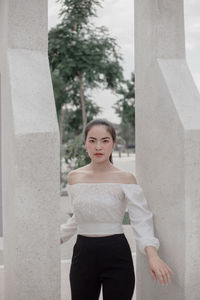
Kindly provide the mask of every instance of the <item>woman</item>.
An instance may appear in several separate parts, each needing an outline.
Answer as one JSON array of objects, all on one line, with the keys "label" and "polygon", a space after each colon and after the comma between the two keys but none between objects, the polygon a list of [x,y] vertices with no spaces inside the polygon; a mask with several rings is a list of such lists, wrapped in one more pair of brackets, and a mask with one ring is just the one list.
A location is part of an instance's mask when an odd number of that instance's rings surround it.
[{"label": "woman", "polygon": [[66,223],[61,225],[61,244],[66,241],[77,232],[77,239],[73,249],[72,261],[70,271],[70,281],[72,300],[98,300],[102,284],[104,300],[131,300],[132,298],[135,286],[135,275],[130,246],[123,232],[122,222],[125,210],[127,206],[131,223],[136,241],[137,246],[142,253],[148,257],[149,269],[152,279],[156,281],[158,277],[161,284],[166,286],[170,281],[170,274],[174,274],[170,267],[158,256],[157,251],[160,245],[159,241],[154,235],[152,212],[150,211],[142,189],[137,183],[135,176],[131,173],[118,168],[113,165],[112,158],[112,153],[116,140],[116,133],[114,128],[111,123],[104,119],[95,119],[88,123],[85,130],[85,148],[91,160],[89,164],[68,173],[68,189],[71,201],[73,202],[74,214]]}]

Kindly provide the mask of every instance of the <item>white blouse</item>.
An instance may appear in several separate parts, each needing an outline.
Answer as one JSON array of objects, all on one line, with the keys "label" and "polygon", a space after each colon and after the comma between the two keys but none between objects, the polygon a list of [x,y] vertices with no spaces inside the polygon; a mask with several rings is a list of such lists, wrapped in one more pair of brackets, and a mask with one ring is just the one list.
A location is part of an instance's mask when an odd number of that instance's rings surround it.
[{"label": "white blouse", "polygon": [[141,186],[137,184],[98,182],[100,183],[78,183],[71,185],[68,184],[67,189],[74,212],[73,216],[60,226],[60,234],[64,243],[75,234],[75,233],[85,235],[97,236],[124,233],[122,224],[125,211],[127,207],[131,224],[136,242],[136,244],[141,252],[146,256],[145,247],[148,246],[154,246],[158,251],[160,244],[159,240],[154,235],[153,215],[149,208]]}]

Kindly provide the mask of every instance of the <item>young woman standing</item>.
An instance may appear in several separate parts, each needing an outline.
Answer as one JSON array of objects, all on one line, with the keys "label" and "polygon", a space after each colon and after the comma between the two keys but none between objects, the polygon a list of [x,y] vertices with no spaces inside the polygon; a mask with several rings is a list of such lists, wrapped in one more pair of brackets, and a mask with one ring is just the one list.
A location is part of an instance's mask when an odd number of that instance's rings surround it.
[{"label": "young woman standing", "polygon": [[89,164],[68,173],[68,190],[70,198],[73,204],[74,214],[66,223],[61,225],[61,245],[77,232],[77,239],[73,249],[73,253],[70,271],[70,283],[72,300],[99,300],[101,286],[102,284],[103,300],[131,300],[134,292],[135,284],[135,274],[131,251],[130,247],[123,231],[122,223],[126,207],[128,208],[129,215],[137,246],[142,253],[148,257],[149,270],[153,280],[159,279],[162,285],[168,285],[170,281],[170,274],[174,274],[170,267],[160,258],[157,252],[160,245],[159,240],[154,236],[153,215],[149,208],[142,189],[133,174],[125,171],[114,166],[112,160],[112,153],[116,140],[116,133],[114,128],[111,123],[104,119],[95,119],[88,123],[85,130],[85,148],[91,160]]}]

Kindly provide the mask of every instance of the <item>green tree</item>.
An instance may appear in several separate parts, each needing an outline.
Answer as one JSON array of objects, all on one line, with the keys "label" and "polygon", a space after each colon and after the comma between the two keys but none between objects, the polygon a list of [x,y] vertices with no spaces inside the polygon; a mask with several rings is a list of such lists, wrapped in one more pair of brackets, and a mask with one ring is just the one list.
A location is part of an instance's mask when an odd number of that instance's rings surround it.
[{"label": "green tree", "polygon": [[[81,108],[82,116],[82,132],[84,131],[87,121],[86,101],[87,97],[86,93],[88,89],[100,87],[115,90],[119,87],[119,84],[123,78],[123,70],[120,64],[121,56],[118,52],[118,47],[115,39],[110,37],[108,31],[105,27],[95,27],[89,20],[90,17],[96,16],[96,7],[100,5],[100,1],[94,0],[58,0],[62,3],[61,14],[62,19],[60,24],[50,30],[49,35],[49,57],[51,70],[52,74],[53,82],[60,78],[61,80],[60,86],[61,90],[56,92],[59,97],[57,106],[59,119],[61,108],[64,103],[69,103],[73,104],[74,98],[79,99],[79,104]],[[68,94],[69,86],[71,90],[70,99]]]},{"label": "green tree", "polygon": [[[60,117],[59,118],[61,138],[62,143],[66,142],[71,138],[76,135],[81,134],[82,130],[82,111],[80,103],[80,97],[78,92],[79,88],[79,82],[69,82],[69,84],[64,88],[65,92],[63,96],[62,90],[60,88],[57,95],[63,97],[66,97],[62,100],[66,101],[66,103],[62,103],[61,110],[59,110]],[[102,110],[97,104],[93,102],[89,93],[85,93],[85,107],[88,121],[92,120],[95,116],[99,114]],[[62,85],[62,80],[58,84]],[[61,103],[57,101],[58,105]]]},{"label": "green tree", "polygon": [[113,107],[115,110],[116,114],[120,117],[121,121],[120,124],[121,134],[124,139],[125,139],[127,146],[130,145],[135,144],[135,76],[133,72],[131,75],[131,79],[129,80],[124,80],[123,85],[122,83],[120,87],[117,91],[117,94],[121,96],[121,98],[117,101]]},{"label": "green tree", "polygon": [[[58,120],[60,125],[61,141],[61,158],[63,154],[67,163],[73,167],[79,167],[88,162],[88,158],[83,147],[83,133],[86,123],[91,120],[102,110],[93,102],[88,92],[97,87],[115,90],[119,87],[119,83],[123,80],[123,70],[120,64],[121,56],[115,39],[111,38],[108,31],[105,27],[95,27],[91,20],[92,17],[96,17],[96,8],[101,5],[102,1],[96,0],[58,0],[62,5],[60,10],[61,22],[56,27],[51,29],[49,33],[49,58],[54,90]],[[64,144],[62,148],[62,141]]]}]

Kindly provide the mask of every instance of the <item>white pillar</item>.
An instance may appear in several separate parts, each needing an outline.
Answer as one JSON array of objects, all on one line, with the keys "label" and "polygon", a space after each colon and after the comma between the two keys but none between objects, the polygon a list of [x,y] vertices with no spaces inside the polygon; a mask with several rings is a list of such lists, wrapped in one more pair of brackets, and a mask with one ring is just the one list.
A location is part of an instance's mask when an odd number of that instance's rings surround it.
[{"label": "white pillar", "polygon": [[5,300],[60,300],[60,256],[59,223],[59,194],[60,190],[59,181],[59,165],[60,149],[59,132],[56,114],[55,104],[50,74],[47,49],[48,43],[48,0],[0,0],[0,67],[2,78],[1,88],[2,92],[2,169],[3,191],[3,224],[4,246],[5,284]]},{"label": "white pillar", "polygon": [[168,287],[154,283],[149,272],[147,258],[137,251],[137,300],[189,300],[199,299],[200,291],[199,279],[200,275],[200,257],[199,253],[200,245],[200,208],[199,204],[200,194],[200,97],[187,65],[185,56],[183,0],[135,0],[135,50],[136,72],[136,174],[138,181],[143,187],[151,209],[154,215],[155,234],[160,240],[161,245],[159,251],[160,257],[174,270],[175,274],[172,278],[172,282]]}]

